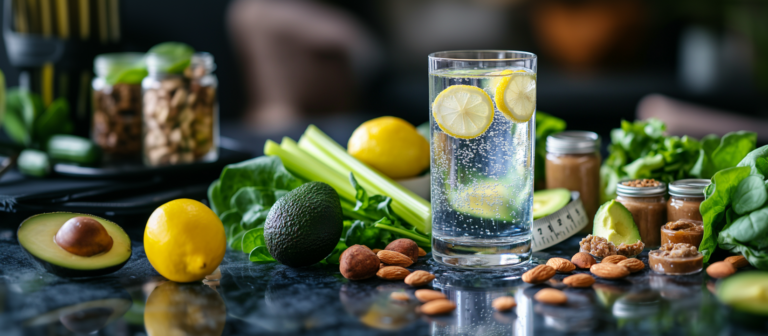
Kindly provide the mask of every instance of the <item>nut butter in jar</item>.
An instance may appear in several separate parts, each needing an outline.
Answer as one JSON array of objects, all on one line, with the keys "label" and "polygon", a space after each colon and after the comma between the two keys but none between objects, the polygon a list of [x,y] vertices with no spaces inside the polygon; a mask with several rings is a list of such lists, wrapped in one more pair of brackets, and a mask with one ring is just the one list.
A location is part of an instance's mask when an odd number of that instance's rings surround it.
[{"label": "nut butter in jar", "polygon": [[619,182],[617,188],[617,196],[616,200],[621,203],[631,212],[636,225],[638,228],[642,241],[647,247],[656,247],[660,246],[660,227],[666,223],[667,215],[666,196],[666,184],[652,179],[639,179]]},{"label": "nut butter in jar", "polygon": [[699,209],[701,204],[704,200],[704,189],[709,185],[710,181],[706,179],[684,179],[670,183],[669,188],[669,199],[667,203],[667,221],[672,222],[683,219],[698,221],[702,221],[702,217]]},{"label": "nut butter in jar", "polygon": [[546,188],[564,188],[574,191],[578,191],[587,214],[589,225],[582,231],[591,232],[593,219],[599,205],[600,173],[601,158],[599,153],[600,141],[599,137],[596,133],[584,131],[565,131],[548,137],[546,143],[547,154],[545,163],[546,179]]},{"label": "nut butter in jar", "polygon": [[218,107],[216,101],[217,79],[213,72],[215,68],[213,57],[210,53],[194,53],[187,61],[189,65],[181,68],[178,64],[185,64],[184,60],[150,52],[147,56],[147,66],[150,74],[142,81],[143,93],[143,106],[144,128],[143,141],[144,163],[148,166],[160,166],[182,164],[203,161],[215,161],[217,157],[218,125]]},{"label": "nut butter in jar", "polygon": [[673,222],[669,222],[661,227],[661,244],[678,244],[682,243],[689,244],[693,246],[700,246],[703,236],[703,222],[684,219],[681,219]]},{"label": "nut butter in jar", "polygon": [[147,75],[143,53],[112,53],[97,55],[94,62],[94,71],[96,75],[92,82],[93,96],[93,117],[91,136],[94,142],[99,145],[109,160],[118,159],[131,159],[138,158],[141,150],[142,114],[142,96],[141,81]]}]

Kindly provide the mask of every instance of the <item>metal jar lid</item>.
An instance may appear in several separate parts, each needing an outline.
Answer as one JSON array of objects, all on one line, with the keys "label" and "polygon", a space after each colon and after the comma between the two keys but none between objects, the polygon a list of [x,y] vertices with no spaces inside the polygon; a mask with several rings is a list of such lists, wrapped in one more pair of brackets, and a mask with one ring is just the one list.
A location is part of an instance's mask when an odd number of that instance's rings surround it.
[{"label": "metal jar lid", "polygon": [[710,184],[710,180],[706,179],[684,179],[670,183],[669,187],[669,191],[670,195],[674,196],[685,197],[704,197],[704,189]]},{"label": "metal jar lid", "polygon": [[646,197],[665,196],[667,189],[667,185],[663,182],[659,182],[659,185],[654,187],[640,187],[626,186],[622,184],[625,182],[632,181],[634,180],[624,180],[617,183],[617,195],[621,196],[634,197]]},{"label": "metal jar lid", "polygon": [[586,154],[598,151],[600,146],[600,138],[595,132],[581,131],[564,131],[547,137],[546,146],[546,152],[560,154]]}]

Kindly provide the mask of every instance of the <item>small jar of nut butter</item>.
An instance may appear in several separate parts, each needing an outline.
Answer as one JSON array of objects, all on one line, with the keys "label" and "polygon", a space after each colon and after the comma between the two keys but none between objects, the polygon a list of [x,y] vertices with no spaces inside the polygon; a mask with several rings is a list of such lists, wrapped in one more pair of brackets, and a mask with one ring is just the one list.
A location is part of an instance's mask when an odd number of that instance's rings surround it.
[{"label": "small jar of nut butter", "polygon": [[160,166],[191,163],[202,161],[215,161],[217,157],[218,131],[217,78],[213,73],[215,66],[213,55],[201,52],[193,54],[188,67],[178,69],[179,59],[171,59],[166,55],[149,53],[146,60],[149,74],[142,83],[143,91],[143,115],[144,119],[143,136],[143,153],[145,166]]},{"label": "small jar of nut butter", "polygon": [[667,222],[666,187],[665,183],[651,179],[639,179],[619,182],[617,188],[617,196],[616,200],[621,203],[631,212],[636,225],[638,228],[642,241],[647,247],[656,247],[660,246],[660,228]]},{"label": "small jar of nut butter", "polygon": [[674,222],[682,219],[686,220],[702,221],[702,216],[699,209],[701,204],[704,200],[704,190],[711,182],[707,179],[685,179],[672,182],[669,185],[669,199],[667,203],[667,222]]},{"label": "small jar of nut butter", "polygon": [[599,205],[600,189],[600,172],[601,158],[599,153],[600,139],[596,133],[584,131],[565,131],[548,137],[546,143],[547,154],[545,163],[546,179],[546,188],[564,188],[574,191],[578,191],[588,217],[588,224],[584,231],[591,232],[593,219]]},{"label": "small jar of nut butter", "polygon": [[143,53],[111,53],[96,56],[94,63],[94,71],[96,75],[92,82],[93,96],[93,108],[91,137],[102,149],[107,160],[137,159],[141,151],[142,113],[142,93],[141,82],[147,74]]}]

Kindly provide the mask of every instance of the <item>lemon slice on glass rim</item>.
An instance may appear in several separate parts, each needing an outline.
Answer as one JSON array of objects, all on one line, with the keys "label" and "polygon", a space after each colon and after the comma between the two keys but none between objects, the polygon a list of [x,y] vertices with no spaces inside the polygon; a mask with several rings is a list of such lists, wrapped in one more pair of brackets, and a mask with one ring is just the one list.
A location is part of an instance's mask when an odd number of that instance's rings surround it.
[{"label": "lemon slice on glass rim", "polygon": [[496,106],[503,115],[512,121],[522,123],[530,120],[535,110],[536,104],[536,75],[532,73],[526,72],[515,71],[501,80],[496,88],[495,97]]},{"label": "lemon slice on glass rim", "polygon": [[494,110],[493,103],[489,95],[480,88],[467,85],[453,85],[445,89],[435,98],[432,108],[432,112],[436,122],[445,133],[456,138],[469,139],[482,135],[490,126],[494,117]]}]

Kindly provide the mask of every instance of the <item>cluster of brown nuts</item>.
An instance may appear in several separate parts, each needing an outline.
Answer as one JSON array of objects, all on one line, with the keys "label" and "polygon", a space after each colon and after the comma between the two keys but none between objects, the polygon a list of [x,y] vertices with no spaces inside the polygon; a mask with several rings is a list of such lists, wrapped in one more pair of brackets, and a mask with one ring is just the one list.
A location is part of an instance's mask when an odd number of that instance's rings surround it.
[{"label": "cluster of brown nuts", "polygon": [[735,273],[737,269],[749,265],[749,263],[746,258],[741,255],[737,255],[728,257],[723,261],[716,262],[711,264],[706,270],[707,274],[711,277],[720,279],[727,277]]},{"label": "cluster of brown nuts", "polygon": [[[601,278],[614,280],[624,278],[630,274],[643,270],[646,266],[641,260],[634,258],[628,258],[622,255],[615,255],[604,258],[600,264],[589,254],[585,252],[578,252],[569,260],[562,258],[550,258],[545,265],[539,265],[523,274],[522,279],[526,283],[537,284],[544,283],[553,277],[558,272],[569,273],[577,269],[589,269],[592,274]],[[539,291],[534,297],[537,301],[550,304],[563,304],[567,302],[567,296],[557,289],[547,288]],[[592,286],[595,282],[595,278],[589,274],[581,273],[569,276],[563,279],[563,284],[571,287],[582,288]]]},{"label": "cluster of brown nuts", "polygon": [[[419,307],[417,307],[417,312],[429,315],[440,315],[452,312],[456,307],[455,303],[451,302],[442,292],[428,289],[420,289],[415,291],[414,296],[423,304]],[[410,296],[404,292],[393,292],[390,296],[391,299],[399,301],[406,301],[410,300]]]},{"label": "cluster of brown nuts", "polygon": [[634,180],[622,182],[622,185],[632,187],[656,187],[660,185],[660,182],[655,180],[656,179],[636,179],[638,180]]},{"label": "cluster of brown nuts", "polygon": [[216,89],[212,86],[202,86],[198,77],[168,77],[159,81],[159,85],[144,91],[144,119],[145,129],[144,140],[145,162],[149,165],[154,166],[194,162],[202,158],[212,150],[214,145],[214,115]]},{"label": "cluster of brown nuts", "polygon": [[363,245],[353,245],[343,252],[340,258],[340,271],[345,278],[352,280],[362,280],[377,276],[382,279],[389,280],[404,280],[406,284],[415,287],[419,287],[429,284],[435,277],[431,273],[419,270],[412,272],[406,269],[418,260],[418,256],[423,256],[427,253],[413,241],[405,237],[392,242],[383,250],[373,250]]},{"label": "cluster of brown nuts", "polygon": [[104,153],[117,156],[127,156],[138,155],[141,149],[142,112],[141,84],[132,84],[118,83],[111,86],[106,85],[102,88],[93,92],[93,106],[94,110],[92,131],[93,139],[102,149]]}]

